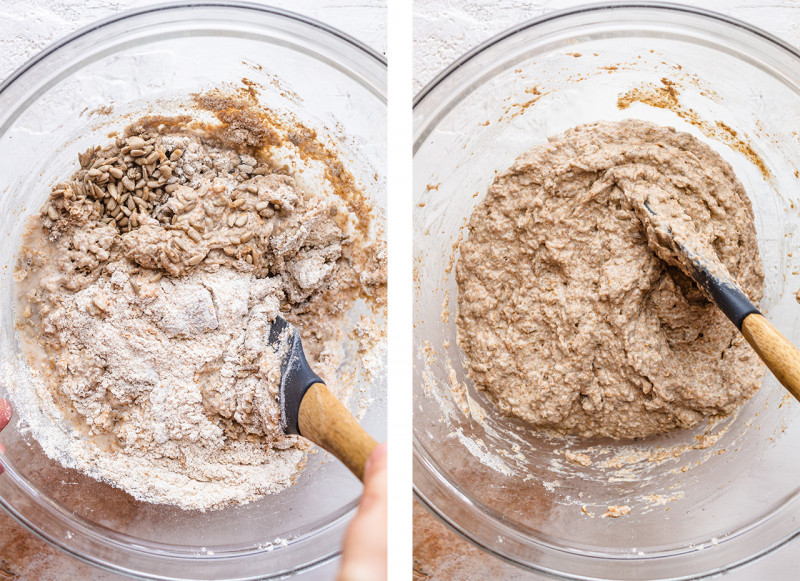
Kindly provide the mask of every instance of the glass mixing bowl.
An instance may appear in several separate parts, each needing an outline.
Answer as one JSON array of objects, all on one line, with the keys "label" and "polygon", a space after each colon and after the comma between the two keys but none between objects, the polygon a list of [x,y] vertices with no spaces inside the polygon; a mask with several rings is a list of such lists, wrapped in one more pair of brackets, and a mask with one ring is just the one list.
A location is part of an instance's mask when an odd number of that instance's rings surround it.
[{"label": "glass mixing bowl", "polygon": [[[258,85],[260,104],[291,114],[318,132],[318,137],[334,148],[376,206],[377,224],[382,224],[385,209],[386,63],[382,57],[345,34],[296,14],[250,4],[218,2],[160,5],[108,19],[79,32],[49,48],[16,72],[0,89],[0,303],[0,362],[22,368],[14,331],[12,273],[17,246],[27,217],[37,210],[49,194],[50,186],[75,170],[78,152],[90,145],[107,142],[107,134],[121,129],[159,99],[154,111],[180,112],[188,95],[228,83],[240,87],[243,77]],[[14,422],[0,436],[8,452],[0,458],[7,471],[0,477],[0,504],[20,521],[53,544],[78,557],[111,570],[151,578],[235,579],[272,578],[323,564],[339,554],[343,534],[361,491],[361,484],[341,465],[322,453],[310,455],[307,469],[290,489],[250,504],[204,513],[139,502],[120,491],[49,460],[24,426]],[[379,441],[386,438],[385,370],[374,381],[360,383],[351,408],[368,408],[361,422]],[[0,380],[0,397],[6,396],[12,376],[5,372]]]},{"label": "glass mixing bowl", "polygon": [[[581,7],[518,25],[460,58],[417,96],[414,109],[414,217],[415,255],[414,476],[416,495],[443,521],[482,548],[526,568],[581,579],[662,579],[693,578],[725,570],[763,555],[799,533],[800,467],[795,457],[800,440],[799,406],[768,373],[759,392],[733,417],[642,441],[619,443],[550,437],[500,415],[469,379],[456,340],[457,291],[453,267],[466,220],[484,196],[497,171],[506,170],[520,153],[575,125],[599,120],[644,119],[690,132],[719,152],[734,168],[752,200],[766,279],[762,310],[795,344],[800,343],[800,308],[794,295],[800,286],[800,253],[796,252],[800,202],[800,53],[768,34],[727,17],[678,5],[636,3]],[[610,506],[629,506],[631,513],[617,518],[603,517]]]}]

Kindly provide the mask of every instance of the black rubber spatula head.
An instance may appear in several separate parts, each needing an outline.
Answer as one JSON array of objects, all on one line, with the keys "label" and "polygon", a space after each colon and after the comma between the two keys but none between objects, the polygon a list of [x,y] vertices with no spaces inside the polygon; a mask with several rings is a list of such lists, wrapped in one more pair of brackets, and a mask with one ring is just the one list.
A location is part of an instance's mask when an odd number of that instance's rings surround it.
[{"label": "black rubber spatula head", "polygon": [[299,332],[282,317],[277,315],[270,330],[268,341],[281,359],[281,380],[279,392],[281,413],[281,427],[286,434],[297,434],[310,440],[335,456],[347,466],[359,479],[363,479],[364,467],[367,459],[378,444],[356,421],[347,409],[331,392],[320,378],[311,370],[304,353]]},{"label": "black rubber spatula head", "polygon": [[298,417],[301,401],[310,387],[315,383],[323,383],[321,379],[312,371],[305,357],[299,332],[289,322],[277,315],[270,329],[268,341],[276,350],[281,359],[281,380],[279,393],[281,414],[281,427],[286,434],[300,434],[298,423]]},{"label": "black rubber spatula head", "polygon": [[658,238],[658,244],[668,246],[677,257],[681,270],[691,277],[708,298],[719,308],[740,331],[757,354],[784,387],[800,401],[800,351],[791,343],[764,317],[750,300],[716,257],[705,257],[676,234],[668,219],[661,217],[646,200],[643,207],[649,215],[649,222],[654,231],[650,233]]}]

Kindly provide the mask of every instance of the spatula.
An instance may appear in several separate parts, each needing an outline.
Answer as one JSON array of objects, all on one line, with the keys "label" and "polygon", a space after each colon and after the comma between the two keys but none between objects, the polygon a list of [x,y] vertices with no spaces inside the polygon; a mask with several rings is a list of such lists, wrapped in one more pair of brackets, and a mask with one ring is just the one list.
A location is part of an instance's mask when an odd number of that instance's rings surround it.
[{"label": "spatula", "polygon": [[346,408],[311,369],[304,354],[301,339],[298,330],[282,317],[277,316],[270,330],[268,341],[281,355],[281,379],[280,388],[281,426],[285,434],[297,434],[313,442],[332,454],[342,462],[362,481],[366,460],[378,444],[357,422]]},{"label": "spatula", "polygon": [[674,252],[682,255],[682,268],[741,332],[749,344],[778,380],[800,402],[800,351],[766,319],[744,293],[736,282],[727,275],[724,269],[714,268],[712,264],[675,237],[673,230],[669,223],[659,219],[659,215],[648,202],[644,202],[644,207],[651,217],[652,223],[661,230],[662,238],[668,239]]}]

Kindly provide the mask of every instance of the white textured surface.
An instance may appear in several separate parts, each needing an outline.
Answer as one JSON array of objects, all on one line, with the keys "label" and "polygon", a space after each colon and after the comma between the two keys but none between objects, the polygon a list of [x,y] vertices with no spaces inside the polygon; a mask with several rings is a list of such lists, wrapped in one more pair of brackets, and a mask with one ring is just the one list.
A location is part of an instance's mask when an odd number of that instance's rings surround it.
[{"label": "white textured surface", "polygon": [[[414,7],[414,93],[418,91],[453,61],[471,49],[507,28],[550,12],[587,4],[581,0],[540,0],[536,1],[512,0],[416,0]],[[685,4],[722,13],[757,26],[796,47],[800,47],[800,0],[693,0]],[[800,578],[800,538],[769,555],[732,572],[714,577],[726,581],[794,581]],[[519,578],[520,570],[497,560],[496,568],[506,577]],[[530,574],[526,579],[550,579],[545,576]]]},{"label": "white textured surface", "polygon": [[[163,3],[158,0],[0,0],[0,80],[4,80],[10,73],[43,48],[64,36],[93,22],[127,10]],[[383,0],[274,0],[270,2],[254,2],[260,4],[268,4],[315,18],[348,33],[384,55],[386,51],[386,6]]]},{"label": "white textured surface", "polygon": [[[520,0],[416,0],[414,7],[414,93],[418,91],[446,66],[472,48],[504,30],[522,22],[554,11],[589,4],[582,0],[536,0],[528,2]],[[800,0],[741,0],[734,2],[727,0],[693,0],[685,4],[719,12],[745,21],[761,28],[796,46],[800,46]]]}]

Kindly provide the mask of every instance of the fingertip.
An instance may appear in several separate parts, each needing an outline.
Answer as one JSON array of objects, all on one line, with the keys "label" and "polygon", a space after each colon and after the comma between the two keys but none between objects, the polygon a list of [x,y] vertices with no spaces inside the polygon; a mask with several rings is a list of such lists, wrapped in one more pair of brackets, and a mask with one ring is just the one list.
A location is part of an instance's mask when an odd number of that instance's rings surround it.
[{"label": "fingertip", "polygon": [[387,462],[388,443],[385,442],[378,445],[372,452],[368,458],[364,468],[365,479],[371,478],[375,472],[382,470],[386,466]]},{"label": "fingertip", "polygon": [[0,399],[0,430],[4,428],[10,421],[13,415],[13,411],[11,406],[9,402],[4,399]]}]

